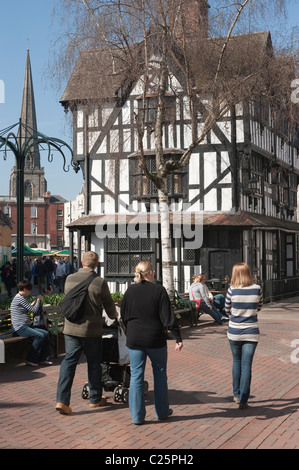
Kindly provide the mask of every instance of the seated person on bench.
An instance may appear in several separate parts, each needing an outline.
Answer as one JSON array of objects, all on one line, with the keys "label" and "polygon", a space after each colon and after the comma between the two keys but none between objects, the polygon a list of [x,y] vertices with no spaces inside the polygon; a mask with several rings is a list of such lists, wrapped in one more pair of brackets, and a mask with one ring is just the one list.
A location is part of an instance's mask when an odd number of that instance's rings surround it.
[{"label": "seated person on bench", "polygon": [[216,307],[210,300],[208,294],[209,292],[205,282],[206,277],[203,273],[195,278],[194,283],[190,286],[189,293],[189,299],[193,301],[193,297],[198,300],[201,299],[201,304],[200,308],[203,312],[208,314],[212,316],[212,317],[218,324],[222,325],[222,321],[226,319],[226,318]]},{"label": "seated person on bench", "polygon": [[38,366],[39,364],[52,365],[50,361],[50,351],[49,334],[46,330],[38,328],[33,328],[31,325],[30,311],[34,314],[39,311],[42,296],[41,295],[31,304],[25,299],[31,294],[32,288],[32,284],[28,281],[24,280],[19,282],[18,287],[18,292],[12,301],[11,306],[11,327],[13,332],[18,336],[30,337],[33,338],[32,346],[26,359],[26,364],[33,366]]}]

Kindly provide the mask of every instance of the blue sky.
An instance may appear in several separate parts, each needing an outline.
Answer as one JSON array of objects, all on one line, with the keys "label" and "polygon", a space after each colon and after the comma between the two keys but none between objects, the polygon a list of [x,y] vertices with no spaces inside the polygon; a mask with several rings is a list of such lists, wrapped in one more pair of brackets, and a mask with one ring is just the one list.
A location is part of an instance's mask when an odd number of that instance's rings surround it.
[{"label": "blue sky", "polygon": [[[57,35],[57,28],[52,21],[52,14],[53,0],[0,0],[0,42],[1,46],[0,79],[5,86],[5,102],[1,103],[1,88],[0,92],[0,130],[18,122],[20,115],[27,48],[30,52],[38,126],[38,130],[47,135],[62,139],[72,146],[72,132],[65,117],[63,107],[58,103],[62,93],[56,90],[47,79],[47,67],[52,45]],[[58,194],[69,200],[73,200],[80,191],[83,181],[81,173],[75,174],[72,169],[67,173],[63,172],[61,160],[57,154],[52,163],[48,163],[46,151],[41,153],[41,164],[44,168],[49,190],[53,195]],[[10,154],[7,160],[3,160],[3,153],[0,153],[0,195],[8,195],[10,172],[14,163],[13,156]],[[289,27],[299,26],[299,0],[293,0],[289,2]],[[56,6],[58,2],[64,0],[56,0]]]},{"label": "blue sky", "polygon": [[[70,119],[66,120],[64,110],[59,101],[61,93],[56,90],[47,79],[47,68],[52,45],[57,31],[52,21],[53,0],[0,0],[0,41],[1,47],[0,78],[5,84],[5,102],[0,104],[0,130],[18,122],[20,116],[27,50],[29,48],[34,88],[38,130],[44,134],[62,139],[72,147],[72,134],[69,124]],[[68,200],[73,200],[80,191],[83,183],[81,171],[77,174],[71,169],[66,174],[63,170],[62,159],[57,153],[53,151],[54,161],[50,163],[47,158],[47,152],[41,152],[41,164],[44,168],[49,191],[53,194],[58,194]],[[15,161],[11,152],[5,162],[1,151],[0,156],[0,195],[8,195],[10,172]],[[68,160],[71,154],[67,153]]]}]

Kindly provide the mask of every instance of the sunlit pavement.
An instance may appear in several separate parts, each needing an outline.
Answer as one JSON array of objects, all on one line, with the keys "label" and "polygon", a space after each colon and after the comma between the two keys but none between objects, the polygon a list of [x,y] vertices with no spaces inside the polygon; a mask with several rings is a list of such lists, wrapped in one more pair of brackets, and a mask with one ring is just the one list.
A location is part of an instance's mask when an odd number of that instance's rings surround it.
[{"label": "sunlit pavement", "polygon": [[54,365],[35,368],[12,362],[0,365],[0,449],[129,449],[167,450],[171,453],[176,450],[221,449],[299,449],[299,297],[266,305],[259,315],[259,322],[261,335],[254,359],[252,383],[249,409],[240,411],[232,399],[231,371],[232,359],[226,334],[227,323],[221,326],[213,324],[207,315],[203,315],[197,327],[182,326],[181,330],[185,346],[181,352],[174,352],[174,340],[168,340],[168,376],[170,403],[175,413],[168,421],[157,421],[154,416],[153,397],[153,380],[149,363],[147,364],[146,379],[149,383],[149,391],[146,398],[147,412],[145,423],[141,426],[132,425],[127,404],[113,402],[112,392],[107,392],[108,403],[105,407],[90,409],[88,400],[82,398],[82,388],[86,381],[87,371],[83,355],[77,369],[72,391],[71,406],[73,410],[72,416],[61,415],[55,410],[57,381],[62,356],[54,360]]}]

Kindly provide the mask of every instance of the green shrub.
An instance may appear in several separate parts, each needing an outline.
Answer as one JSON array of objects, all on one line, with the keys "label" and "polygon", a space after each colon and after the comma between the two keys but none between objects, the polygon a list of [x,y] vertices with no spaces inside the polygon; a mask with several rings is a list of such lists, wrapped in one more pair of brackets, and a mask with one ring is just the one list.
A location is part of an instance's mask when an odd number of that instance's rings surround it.
[{"label": "green shrub", "polygon": [[[42,305],[48,305],[55,306],[59,305],[63,297],[64,297],[64,293],[59,293],[61,294],[49,294],[43,295],[42,300]],[[9,310],[12,300],[12,298],[3,298],[5,299],[0,299],[0,310]],[[114,302],[118,302],[122,300],[123,296],[123,294],[119,292],[115,292],[117,293],[111,293],[111,296]],[[28,302],[31,303],[37,298],[33,296],[28,296],[27,299]]]},{"label": "green shrub", "polygon": [[124,294],[120,292],[115,292],[117,293],[111,293],[111,296],[114,302],[121,301],[124,295]]}]

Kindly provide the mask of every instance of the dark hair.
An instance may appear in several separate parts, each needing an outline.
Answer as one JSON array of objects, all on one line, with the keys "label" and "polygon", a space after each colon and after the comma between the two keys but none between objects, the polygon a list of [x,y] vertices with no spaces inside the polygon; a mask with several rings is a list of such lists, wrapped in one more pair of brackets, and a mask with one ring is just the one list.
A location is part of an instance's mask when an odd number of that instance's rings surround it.
[{"label": "dark hair", "polygon": [[32,286],[31,282],[27,281],[28,280],[23,280],[18,283],[18,290],[20,291],[24,291],[22,290],[26,289],[30,291],[32,290]]}]

